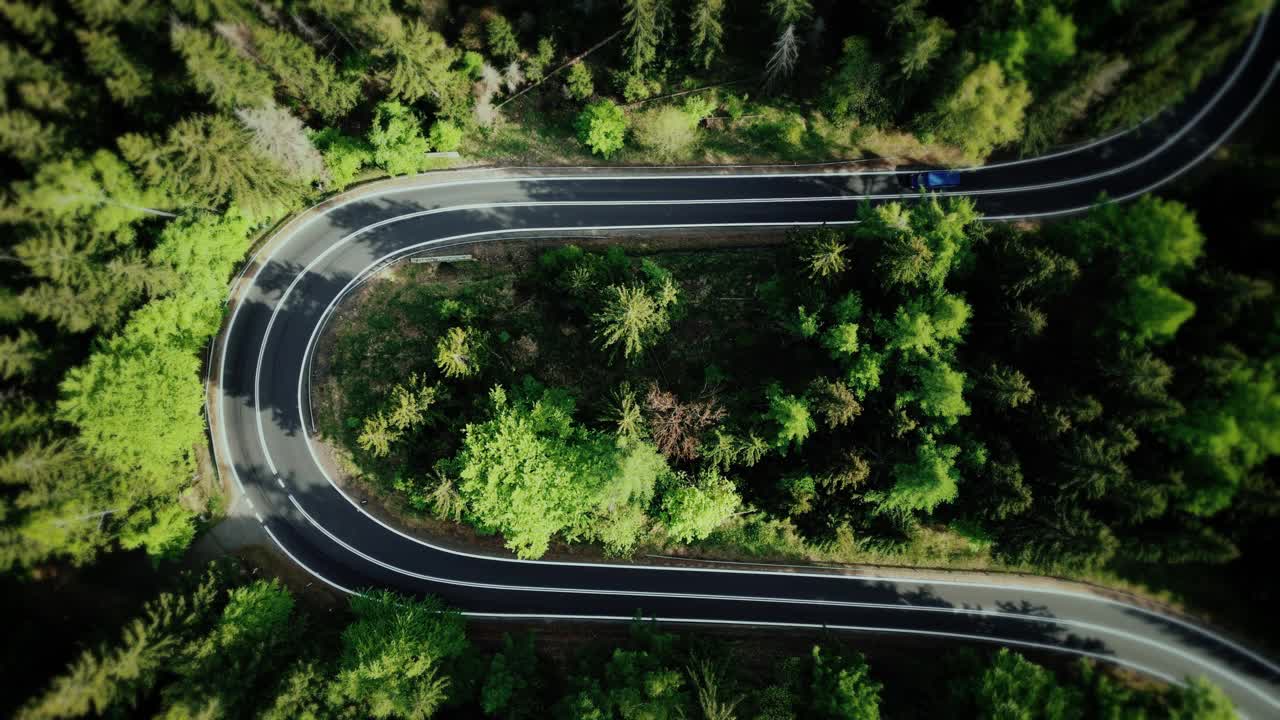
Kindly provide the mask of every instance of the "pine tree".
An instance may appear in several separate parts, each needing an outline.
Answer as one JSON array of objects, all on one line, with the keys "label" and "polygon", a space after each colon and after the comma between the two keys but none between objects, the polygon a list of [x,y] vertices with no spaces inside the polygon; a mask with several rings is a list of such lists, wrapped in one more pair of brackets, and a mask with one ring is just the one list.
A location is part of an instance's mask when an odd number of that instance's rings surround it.
[{"label": "pine tree", "polygon": [[424,98],[430,99],[446,118],[463,118],[469,108],[469,81],[465,75],[451,69],[459,55],[458,51],[448,46],[443,37],[418,19],[407,23],[403,29],[390,36],[387,50],[391,63],[384,76],[392,96],[410,104]]},{"label": "pine tree", "polygon": [[629,64],[630,73],[639,73],[656,58],[657,48],[664,32],[669,10],[667,0],[624,0],[624,24],[627,29],[625,54]]},{"label": "pine tree", "polygon": [[281,167],[255,150],[253,133],[234,120],[220,115],[197,115],[180,120],[171,127],[163,142],[132,134],[117,139],[122,153],[154,187],[162,187],[199,205],[217,206],[229,200],[251,211],[274,211],[297,200],[298,188]]},{"label": "pine tree", "polygon": [[174,48],[183,58],[188,72],[196,88],[207,95],[216,106],[228,110],[240,107],[258,107],[272,100],[274,83],[266,72],[241,56],[223,39],[215,37],[207,32],[178,23],[171,30],[171,41]]},{"label": "pine tree", "polygon": [[255,24],[250,31],[255,55],[269,70],[285,94],[329,120],[335,120],[344,116],[358,103],[362,95],[361,78],[356,72],[341,72],[326,60],[318,57],[311,46],[290,33]]},{"label": "pine tree", "polygon": [[813,232],[804,242],[804,260],[807,265],[810,278],[826,280],[843,272],[847,266],[845,255],[847,247],[839,231],[827,228],[823,228]]},{"label": "pine tree", "polygon": [[469,377],[477,373],[479,368],[479,342],[474,332],[462,327],[451,327],[436,344],[436,364],[446,377],[455,378]]},{"label": "pine tree", "polygon": [[153,77],[149,67],[130,58],[117,37],[104,31],[76,30],[76,36],[82,47],[86,62],[91,71],[104,78],[108,92],[116,102],[128,107],[149,96],[152,90]]},{"label": "pine tree", "polygon": [[34,333],[24,328],[19,330],[17,336],[7,337],[0,337],[0,379],[11,380],[18,378],[30,378],[34,373],[37,366],[44,358],[46,354],[39,346],[38,340]]},{"label": "pine tree", "polygon": [[695,56],[704,68],[709,68],[716,57],[723,52],[721,16],[724,9],[725,0],[694,0],[689,10],[691,41],[691,47]]}]

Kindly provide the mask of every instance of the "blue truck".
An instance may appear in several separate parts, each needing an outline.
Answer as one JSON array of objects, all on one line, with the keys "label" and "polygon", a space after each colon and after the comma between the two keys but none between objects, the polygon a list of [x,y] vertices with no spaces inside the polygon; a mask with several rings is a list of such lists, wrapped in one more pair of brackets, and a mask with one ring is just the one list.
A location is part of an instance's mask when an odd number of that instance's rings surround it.
[{"label": "blue truck", "polygon": [[911,178],[911,188],[927,190],[935,190],[955,187],[960,185],[960,173],[953,171],[929,171],[915,174]]}]

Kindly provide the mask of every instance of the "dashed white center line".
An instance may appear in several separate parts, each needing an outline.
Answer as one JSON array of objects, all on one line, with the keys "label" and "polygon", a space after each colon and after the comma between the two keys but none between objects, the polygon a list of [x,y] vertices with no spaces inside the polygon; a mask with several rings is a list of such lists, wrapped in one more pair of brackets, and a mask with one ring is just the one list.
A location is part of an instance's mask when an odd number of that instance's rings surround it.
[{"label": "dashed white center line", "polygon": [[285,489],[285,484],[283,480],[278,476],[275,477],[276,481],[278,484],[280,488]]}]

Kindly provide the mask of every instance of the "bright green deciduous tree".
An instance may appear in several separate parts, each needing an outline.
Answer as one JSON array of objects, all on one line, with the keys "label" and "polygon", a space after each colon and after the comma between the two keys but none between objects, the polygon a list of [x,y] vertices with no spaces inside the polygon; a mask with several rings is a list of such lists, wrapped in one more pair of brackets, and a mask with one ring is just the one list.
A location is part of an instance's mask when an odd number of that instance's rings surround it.
[{"label": "bright green deciduous tree", "polygon": [[940,97],[934,108],[922,122],[922,130],[928,135],[942,141],[960,146],[972,158],[985,158],[994,148],[1015,141],[1021,135],[1024,115],[1032,97],[1024,82],[1008,80],[999,64],[993,61],[981,64],[964,77],[954,90]]},{"label": "bright green deciduous tree", "polygon": [[984,672],[974,691],[981,717],[995,720],[999,718],[1038,717],[1066,720],[1080,717],[1082,704],[1077,690],[1060,685],[1049,670],[1033,663],[1006,648],[1001,648],[990,667]]},{"label": "bright green deciduous tree", "polygon": [[811,651],[812,669],[812,679],[808,695],[811,717],[835,720],[878,720],[882,684],[869,677],[870,669],[862,655],[855,653],[840,655],[825,655],[819,646],[815,646]]},{"label": "bright green deciduous tree", "polygon": [[684,543],[706,538],[712,532],[726,522],[740,507],[741,499],[732,481],[723,477],[716,469],[704,470],[693,483],[682,483],[664,493],[662,497],[662,520],[670,537]]},{"label": "bright green deciduous tree", "polygon": [[416,599],[385,591],[377,591],[353,598],[351,602],[356,619],[342,634],[343,649],[337,673],[330,692],[335,700],[358,706],[363,714],[376,718],[392,717],[419,720],[431,717],[447,698],[450,683],[449,670],[451,662],[463,654],[468,646],[464,631],[464,621],[458,613],[448,610],[435,598]]},{"label": "bright green deciduous tree", "polygon": [[954,462],[961,449],[951,445],[937,445],[929,440],[918,445],[914,462],[895,465],[893,469],[894,485],[888,493],[878,494],[874,499],[881,511],[907,512],[921,510],[930,513],[939,503],[951,501],[956,497],[960,478]]},{"label": "bright green deciduous tree", "polygon": [[320,150],[326,170],[329,186],[336,190],[342,190],[352,183],[363,167],[373,161],[371,146],[362,139],[344,135],[336,128],[326,128],[312,135],[313,144]]},{"label": "bright green deciduous tree", "polygon": [[526,558],[536,558],[544,554],[552,537],[559,533],[569,540],[608,533],[615,547],[628,544],[614,525],[618,520],[635,530],[635,515],[624,512],[629,505],[646,508],[659,475],[665,473],[665,466],[656,460],[652,447],[636,442],[618,443],[613,436],[588,430],[572,422],[572,401],[560,394],[548,393],[531,402],[509,403],[504,392],[498,387],[493,391],[493,418],[467,427],[462,449],[454,461],[459,479],[459,490],[467,502],[468,512],[481,527],[503,533],[507,546]]},{"label": "bright green deciduous tree", "polygon": [[687,156],[698,140],[698,122],[678,106],[665,106],[648,110],[638,114],[632,125],[633,138],[639,146],[649,149],[661,162],[669,162]]},{"label": "bright green deciduous tree", "polygon": [[622,110],[612,100],[602,100],[590,104],[579,114],[575,122],[575,126],[579,140],[595,154],[610,157],[623,147],[628,125],[627,119]]},{"label": "bright green deciduous tree", "polygon": [[373,162],[382,167],[391,175],[402,175],[420,171],[425,161],[425,153],[430,150],[430,143],[423,134],[421,118],[412,109],[396,101],[384,101],[377,106],[372,127],[369,132],[368,141],[372,149]]},{"label": "bright green deciduous tree", "polygon": [[767,393],[769,408],[766,414],[767,419],[773,423],[776,428],[774,447],[784,452],[793,445],[798,448],[816,428],[807,403],[803,398],[783,393],[779,386],[774,385],[770,387]]}]

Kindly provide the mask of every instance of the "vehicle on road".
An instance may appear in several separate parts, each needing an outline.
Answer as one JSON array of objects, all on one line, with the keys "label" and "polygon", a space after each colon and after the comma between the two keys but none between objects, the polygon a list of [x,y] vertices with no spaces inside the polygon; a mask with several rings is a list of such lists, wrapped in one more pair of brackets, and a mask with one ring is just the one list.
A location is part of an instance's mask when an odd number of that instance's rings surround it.
[{"label": "vehicle on road", "polygon": [[910,186],[915,189],[930,190],[935,190],[956,187],[960,185],[960,173],[953,171],[929,171],[913,174],[910,178]]}]

